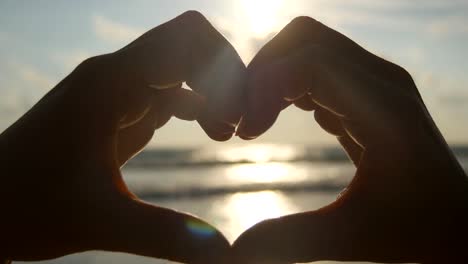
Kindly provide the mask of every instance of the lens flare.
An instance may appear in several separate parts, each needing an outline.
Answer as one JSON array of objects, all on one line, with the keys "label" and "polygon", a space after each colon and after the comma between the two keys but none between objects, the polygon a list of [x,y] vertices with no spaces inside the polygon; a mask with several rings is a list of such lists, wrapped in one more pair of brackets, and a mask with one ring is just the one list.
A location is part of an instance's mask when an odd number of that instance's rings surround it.
[{"label": "lens flare", "polygon": [[212,227],[207,224],[200,221],[191,219],[187,221],[186,225],[188,230],[193,234],[198,237],[203,238],[208,238],[213,236],[216,232],[216,230]]}]

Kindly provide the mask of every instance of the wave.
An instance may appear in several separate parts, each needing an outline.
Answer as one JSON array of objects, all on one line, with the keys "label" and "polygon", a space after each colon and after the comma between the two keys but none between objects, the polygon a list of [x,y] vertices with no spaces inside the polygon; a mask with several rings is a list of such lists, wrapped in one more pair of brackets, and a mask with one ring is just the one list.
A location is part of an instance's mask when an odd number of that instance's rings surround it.
[{"label": "wave", "polygon": [[346,154],[341,148],[323,148],[283,145],[258,145],[254,144],[246,147],[207,148],[189,149],[155,149],[147,150],[141,153],[129,162],[126,166],[131,167],[175,167],[198,166],[213,166],[265,162],[288,162],[319,161],[342,162],[348,159]]},{"label": "wave", "polygon": [[[323,147],[270,144],[253,144],[248,146],[215,148],[202,148],[180,149],[173,148],[159,149],[150,149],[144,151],[127,163],[126,167],[182,167],[203,166],[207,167],[224,165],[250,163],[267,162],[343,162],[348,161],[347,155],[341,148],[335,147]],[[468,158],[468,146],[460,145],[456,145],[451,147],[456,156],[463,159]]]},{"label": "wave", "polygon": [[279,184],[254,184],[238,186],[225,186],[209,188],[192,188],[169,190],[154,190],[140,191],[136,192],[139,198],[150,200],[152,199],[163,200],[183,199],[198,198],[202,198],[227,194],[243,192],[253,192],[271,190],[283,192],[287,193],[320,191],[327,192],[338,192],[344,189],[346,185],[342,183],[330,182],[310,182],[312,183],[290,184],[281,183]]}]

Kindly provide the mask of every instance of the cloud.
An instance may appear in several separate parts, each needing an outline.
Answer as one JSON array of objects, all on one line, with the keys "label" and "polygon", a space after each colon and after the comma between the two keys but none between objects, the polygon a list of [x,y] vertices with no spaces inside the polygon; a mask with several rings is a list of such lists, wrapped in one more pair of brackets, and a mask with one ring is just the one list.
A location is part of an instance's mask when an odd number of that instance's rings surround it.
[{"label": "cloud", "polygon": [[463,35],[468,34],[468,18],[460,16],[449,16],[451,17],[446,17],[436,20],[432,21],[427,27],[426,31],[432,35],[437,37],[441,37],[459,35]]},{"label": "cloud", "polygon": [[464,0],[452,0],[448,1],[432,0],[412,0],[414,1],[400,0],[385,1],[383,0],[379,1],[373,0],[349,0],[345,1],[339,0],[317,0],[313,2],[318,6],[322,6],[324,5],[343,8],[343,9],[356,8],[369,11],[382,11],[395,10],[410,9],[414,10],[416,9],[423,10],[427,11],[432,9],[436,9],[438,10],[446,8],[464,8],[468,7],[468,3]]},{"label": "cloud", "polygon": [[119,23],[105,17],[96,14],[93,18],[93,28],[95,33],[100,39],[111,42],[118,43],[126,43],[131,41],[135,39],[145,31],[130,26]]},{"label": "cloud", "polygon": [[444,87],[439,89],[439,93],[436,94],[437,102],[440,106],[447,109],[458,108],[462,108],[468,110],[468,92],[465,88],[468,82],[463,80],[459,80],[455,81],[453,80],[451,81],[446,81],[443,83]]},{"label": "cloud", "polygon": [[18,118],[28,109],[33,105],[47,92],[54,87],[57,82],[57,78],[48,74],[35,66],[30,64],[7,59],[1,68],[2,72],[0,72],[0,130],[5,128]]},{"label": "cloud", "polygon": [[6,59],[0,66],[0,130],[2,130],[11,124],[18,118],[47,91],[53,87],[55,80],[46,74],[29,64],[25,64],[10,60]]},{"label": "cloud", "polygon": [[92,56],[92,54],[86,51],[80,50],[76,50],[74,51],[64,52],[55,54],[52,56],[52,60],[53,60],[63,67],[65,72],[69,72],[75,68],[75,67],[86,59]]},{"label": "cloud", "polygon": [[420,71],[413,75],[413,76],[419,89],[425,100],[428,104],[439,112],[447,112],[449,113],[455,109],[464,109],[468,110],[468,91],[464,88],[468,86],[468,79],[460,78],[447,78],[449,77],[438,73],[427,71]]},{"label": "cloud", "polygon": [[[309,15],[323,22],[327,25],[340,30],[344,28],[349,29],[350,27],[361,30],[374,29],[380,29],[388,31],[392,31],[418,33],[440,36],[459,34],[466,34],[468,29],[468,17],[464,16],[468,8],[468,1],[464,0],[438,1],[439,0],[409,1],[402,0],[386,1],[364,0],[351,0],[347,1],[335,0],[323,0],[309,1],[303,0],[305,5],[298,5],[291,10],[296,13]],[[450,18],[447,14],[451,14]]]},{"label": "cloud", "polygon": [[0,32],[0,42],[2,42],[2,43],[7,41],[9,39],[8,35],[4,32]]},{"label": "cloud", "polygon": [[4,70],[4,78],[0,78],[0,92],[10,91],[18,95],[24,99],[28,99],[29,103],[33,103],[39,99],[43,94],[53,88],[57,82],[57,79],[51,76],[32,65],[25,63],[14,61],[7,61]]},{"label": "cloud", "polygon": [[440,95],[438,99],[439,99],[439,103],[447,107],[465,107],[468,102],[468,93],[464,92],[460,92],[456,93],[453,92],[449,94]]},{"label": "cloud", "polygon": [[25,65],[18,65],[17,68],[17,73],[18,75],[24,83],[30,87],[36,87],[43,90],[47,90],[51,89],[54,84],[54,80],[53,79],[42,72],[33,67],[29,65],[23,64]]},{"label": "cloud", "polygon": [[353,28],[362,31],[362,30],[375,29],[388,31],[409,32],[418,32],[424,24],[424,20],[419,17],[404,15],[404,11],[412,8],[413,4],[400,1],[370,1],[366,0],[354,1],[342,1],[332,0],[323,2],[319,0],[314,2],[308,6],[307,14],[320,21],[330,27],[340,30]]},{"label": "cloud", "polygon": [[0,110],[2,118],[3,120],[7,116],[15,115],[22,110],[24,110],[25,103],[19,95],[19,94],[14,91],[10,90],[2,90],[0,93],[1,97]]}]

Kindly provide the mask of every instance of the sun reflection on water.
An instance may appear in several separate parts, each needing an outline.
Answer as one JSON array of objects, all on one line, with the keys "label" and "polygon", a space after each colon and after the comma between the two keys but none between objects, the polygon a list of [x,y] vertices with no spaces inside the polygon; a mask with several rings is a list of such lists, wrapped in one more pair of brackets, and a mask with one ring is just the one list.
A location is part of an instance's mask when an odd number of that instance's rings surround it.
[{"label": "sun reflection on water", "polygon": [[229,179],[235,181],[249,182],[256,183],[270,183],[290,181],[294,180],[297,181],[303,180],[306,176],[303,172],[291,165],[286,163],[276,162],[271,162],[267,163],[263,163],[243,164],[236,165],[228,168],[226,174]]},{"label": "sun reflection on water", "polygon": [[299,151],[302,150],[291,146],[284,145],[264,144],[252,144],[245,146],[238,146],[230,147],[220,150],[217,154],[217,159],[220,160],[234,162],[242,162],[240,161],[260,163],[275,161],[289,161],[295,159],[297,155],[300,155]]},{"label": "sun reflection on water", "polygon": [[282,193],[273,191],[260,191],[262,192],[242,193],[237,193],[232,195],[221,203],[218,207],[212,208],[215,210],[221,210],[223,215],[227,216],[226,222],[227,230],[227,237],[231,240],[233,240],[246,230],[257,223],[267,219],[278,217],[284,215],[289,214],[295,211],[294,207]]}]

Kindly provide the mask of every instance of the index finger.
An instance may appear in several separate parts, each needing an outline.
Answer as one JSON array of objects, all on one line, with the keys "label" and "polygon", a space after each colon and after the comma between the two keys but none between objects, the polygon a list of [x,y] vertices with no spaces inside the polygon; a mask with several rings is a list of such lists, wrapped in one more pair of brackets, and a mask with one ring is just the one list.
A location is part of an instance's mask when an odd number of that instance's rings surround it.
[{"label": "index finger", "polygon": [[209,22],[204,16],[195,11],[190,11],[148,32],[125,48],[118,52],[127,61],[134,67],[134,72],[138,73],[147,85],[168,86],[177,83],[186,82],[193,90],[206,98],[207,106],[204,112],[200,114],[199,122],[210,137],[219,140],[229,139],[233,134],[242,114],[245,89],[245,66],[240,57],[232,46]]},{"label": "index finger", "polygon": [[[359,64],[363,68],[373,69],[377,68],[382,69],[382,74],[386,75],[390,71],[395,71],[391,64],[370,53],[345,36],[309,17],[298,17],[289,24],[275,37],[259,51],[248,67],[248,89],[246,113],[240,125],[241,131],[247,126],[250,133],[240,133],[243,138],[255,138],[271,127],[282,109],[278,104],[289,100],[303,97],[310,87],[311,78],[316,78],[315,73],[302,65],[284,68],[283,72],[267,73],[273,68],[294,56],[302,56],[301,51],[322,46],[331,51],[339,58],[343,57],[348,61]],[[319,60],[316,56],[304,58],[296,58],[313,63]]]}]

